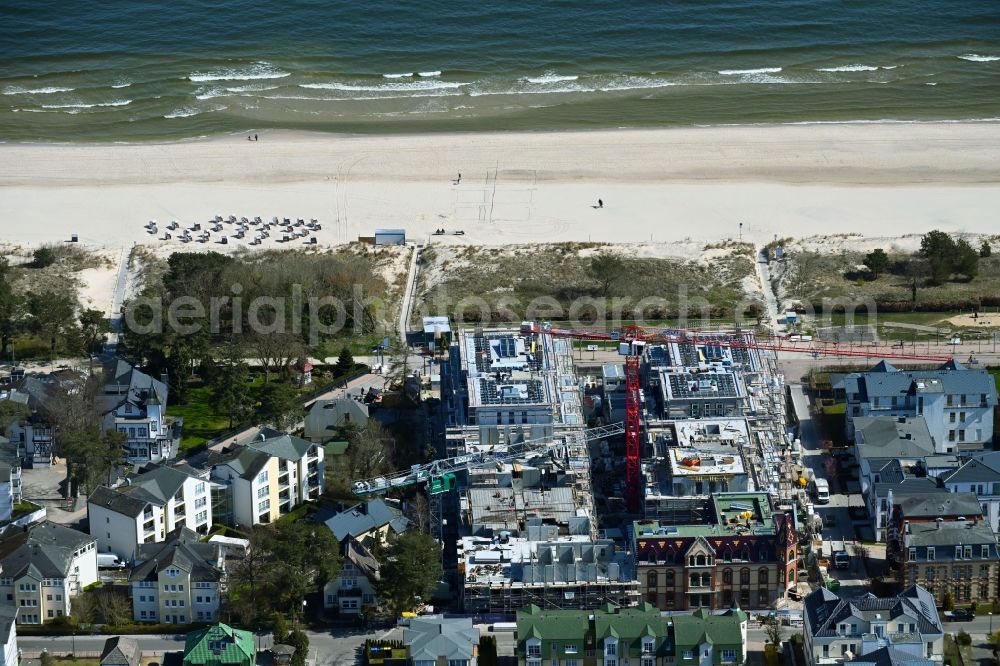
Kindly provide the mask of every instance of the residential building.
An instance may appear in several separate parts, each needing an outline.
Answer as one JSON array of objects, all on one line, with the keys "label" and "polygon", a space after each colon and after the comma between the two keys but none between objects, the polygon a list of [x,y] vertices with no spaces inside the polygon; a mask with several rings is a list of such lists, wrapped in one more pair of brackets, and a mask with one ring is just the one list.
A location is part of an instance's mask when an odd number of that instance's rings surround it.
[{"label": "residential building", "polygon": [[1000,531],[1000,452],[992,452],[977,455],[963,462],[961,466],[940,476],[943,487],[949,492],[971,492],[976,494],[983,513],[994,532]]},{"label": "residential building", "polygon": [[206,466],[211,468],[211,479],[217,483],[224,499],[216,499],[216,506],[225,506],[225,515],[219,517],[238,526],[247,526],[270,523],[307,501],[317,499],[323,491],[325,461],[323,448],[306,440],[265,428],[258,439],[244,446],[231,447],[209,458]]},{"label": "residential building", "polygon": [[940,665],[942,660],[944,630],[932,594],[918,585],[911,585],[895,597],[880,598],[868,593],[858,597],[844,599],[822,587],[809,594],[803,601],[804,641],[804,653],[809,666],[857,662],[868,663],[866,657],[879,650],[888,648],[916,659],[929,659]]},{"label": "residential building", "polygon": [[749,476],[742,449],[749,441],[747,421],[742,419],[707,419],[675,421],[652,437],[650,461],[646,465],[645,518],[655,519],[659,512],[659,505],[676,497],[703,496],[723,492],[747,492],[749,488]]},{"label": "residential building", "polygon": [[68,370],[62,370],[47,374],[23,376],[17,388],[7,391],[7,399],[27,406],[30,412],[27,416],[4,426],[8,426],[9,439],[16,444],[18,457],[26,468],[50,466],[54,460],[53,447],[54,426],[52,415],[59,407],[60,395],[70,394],[80,390],[86,380],[85,376],[77,372]]},{"label": "residential building", "polygon": [[423,343],[428,349],[435,350],[447,349],[451,345],[452,333],[449,318],[446,316],[425,316],[422,321],[423,327]]},{"label": "residential building", "polygon": [[745,608],[750,609],[772,608],[778,599],[784,597],[786,589],[796,584],[797,542],[793,514],[774,509],[767,493],[720,493],[706,498],[676,497],[671,520],[635,521],[630,535],[642,597],[648,602],[666,610]]},{"label": "residential building", "polygon": [[18,666],[20,659],[17,638],[16,623],[17,607],[0,604],[0,666]]},{"label": "residential building", "polygon": [[478,651],[480,636],[479,629],[473,627],[471,618],[420,617],[412,619],[403,636],[403,642],[406,647],[408,665],[413,666],[477,666]]},{"label": "residential building", "polygon": [[647,602],[638,607],[617,609],[608,605],[589,610],[543,610],[533,605],[517,613],[517,641],[515,649],[519,666],[540,666],[544,663],[559,663],[565,666],[614,666],[629,663],[639,666],[696,665],[701,666],[729,664],[742,665],[746,662],[747,622],[748,616],[740,610],[731,609],[717,615],[703,609],[689,615],[681,614],[665,615]]},{"label": "residential building", "polygon": [[931,493],[916,493],[904,495],[894,502],[892,523],[890,529],[890,539],[897,540],[904,524],[935,523],[939,520],[949,522],[979,521],[983,518],[979,502],[975,493],[958,493],[935,492]]},{"label": "residential building", "polygon": [[140,666],[142,652],[137,641],[133,638],[121,636],[113,636],[106,640],[100,656],[100,666]]},{"label": "residential building", "polygon": [[186,638],[182,666],[254,666],[256,662],[256,651],[252,632],[234,628],[222,623],[189,633]]},{"label": "residential building", "polygon": [[955,603],[996,603],[998,599],[997,581],[1000,576],[1000,557],[995,534],[986,521],[975,519],[951,522],[940,519],[932,523],[904,523],[898,539],[887,544],[887,558],[896,565],[907,584],[921,586],[933,595],[939,605],[943,603],[946,593],[951,593]]},{"label": "residential building", "polygon": [[217,620],[225,579],[225,560],[223,547],[215,543],[201,543],[196,533],[181,527],[164,542],[143,544],[138,549],[135,566],[130,573],[129,580],[132,590],[133,616],[135,620],[175,624],[182,624]]},{"label": "residential building", "polygon": [[369,406],[362,401],[353,397],[345,397],[326,400],[319,400],[314,403],[305,417],[304,426],[304,438],[316,444],[323,445],[340,434],[342,428],[352,426],[364,427],[367,423],[369,416]]},{"label": "residential building", "polygon": [[503,532],[497,537],[463,537],[459,543],[458,559],[462,580],[462,604],[466,613],[513,613],[519,608],[533,604],[545,609],[558,608],[592,608],[607,602],[615,606],[635,606],[639,601],[639,584],[635,581],[633,560],[624,552],[618,551],[611,539],[595,539],[587,534],[560,536],[558,527],[553,525],[529,524],[524,537],[513,537]]},{"label": "residential building", "polygon": [[333,533],[338,542],[343,542],[350,537],[368,549],[378,543],[384,543],[391,534],[402,534],[409,526],[409,522],[398,508],[389,505],[385,500],[380,498],[360,503],[323,520],[326,525]]},{"label": "residential building", "polygon": [[339,575],[326,583],[323,590],[324,608],[328,611],[334,611],[341,616],[357,616],[367,607],[377,603],[377,586],[380,575],[380,564],[371,553],[354,537],[348,536],[342,543],[342,562]]},{"label": "residential building", "polygon": [[0,533],[0,600],[2,605],[15,606],[18,612],[16,621],[20,624],[39,624],[71,613],[71,598],[97,580],[96,542],[92,537],[76,530],[49,522],[42,522],[29,527],[9,526]]},{"label": "residential building", "polygon": [[126,459],[133,463],[158,462],[171,459],[177,450],[178,439],[173,431],[173,420],[166,416],[168,400],[168,386],[165,380],[157,380],[138,370],[122,359],[117,359],[105,369],[105,383],[102,394],[97,397],[98,410],[103,414],[103,426],[105,430],[116,430],[127,436],[124,445]]},{"label": "residential building", "polygon": [[883,360],[867,372],[848,374],[831,378],[835,396],[847,402],[846,423],[848,440],[854,439],[855,418],[873,416],[912,417],[923,416],[938,454],[981,450],[993,440],[993,410],[998,404],[996,386],[991,375],[984,369],[970,369],[955,361],[950,361],[935,370],[901,370]]},{"label": "residential building", "polygon": [[163,542],[168,534],[183,526],[200,534],[207,534],[213,522],[211,487],[208,472],[196,470],[185,464],[172,465],[151,465],[141,470],[139,474],[129,475],[122,484],[115,487],[101,486],[94,490],[88,498],[88,513],[90,534],[96,538],[100,553],[115,553],[126,560],[133,560],[141,544]]}]

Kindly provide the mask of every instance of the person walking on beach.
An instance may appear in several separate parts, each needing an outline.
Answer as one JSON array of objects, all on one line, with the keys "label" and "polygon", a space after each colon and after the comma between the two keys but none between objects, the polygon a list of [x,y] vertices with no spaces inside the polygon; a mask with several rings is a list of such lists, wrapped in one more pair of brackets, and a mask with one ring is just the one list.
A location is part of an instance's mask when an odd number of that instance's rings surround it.
[{"label": "person walking on beach", "polygon": [[462,176],[460,172],[458,172],[457,179],[456,178],[455,183],[456,185],[460,184],[461,178]]},{"label": "person walking on beach", "polygon": [[598,208],[603,208],[603,201],[602,199],[598,199]]},{"label": "person walking on beach", "polygon": [[258,141],[258,135],[256,134],[254,134],[254,140],[255,142]]}]

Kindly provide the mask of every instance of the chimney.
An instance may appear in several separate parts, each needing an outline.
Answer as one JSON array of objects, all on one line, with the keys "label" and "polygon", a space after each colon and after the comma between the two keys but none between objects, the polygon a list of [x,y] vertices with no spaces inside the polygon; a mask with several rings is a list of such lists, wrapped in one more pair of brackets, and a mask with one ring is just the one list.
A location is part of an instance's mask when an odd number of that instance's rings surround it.
[{"label": "chimney", "polygon": [[903,522],[904,532],[906,534],[911,534],[910,525],[909,521],[904,520]]},{"label": "chimney", "polygon": [[940,530],[943,522],[943,518],[939,517],[935,518],[936,524],[936,528]]}]

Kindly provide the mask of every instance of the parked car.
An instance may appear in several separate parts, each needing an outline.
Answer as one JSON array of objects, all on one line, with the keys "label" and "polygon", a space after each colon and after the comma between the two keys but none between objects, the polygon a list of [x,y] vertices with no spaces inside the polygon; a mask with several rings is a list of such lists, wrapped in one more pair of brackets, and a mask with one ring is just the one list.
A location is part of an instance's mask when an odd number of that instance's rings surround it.
[{"label": "parked car", "polygon": [[975,615],[971,610],[963,609],[956,609],[955,611],[945,612],[946,620],[957,621],[970,621],[974,619]]}]

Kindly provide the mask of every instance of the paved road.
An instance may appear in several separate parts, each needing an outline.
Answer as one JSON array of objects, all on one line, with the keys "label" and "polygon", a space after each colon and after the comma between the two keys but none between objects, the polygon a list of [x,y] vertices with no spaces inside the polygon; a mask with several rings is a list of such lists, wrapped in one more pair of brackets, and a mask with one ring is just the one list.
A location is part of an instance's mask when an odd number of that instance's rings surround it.
[{"label": "paved road", "polygon": [[411,249],[411,258],[406,285],[404,291],[401,302],[401,309],[398,324],[398,333],[400,342],[405,344],[407,337],[407,332],[413,303],[414,289],[419,268],[418,261],[419,250],[415,245]]},{"label": "paved road", "polygon": [[776,297],[772,289],[770,278],[766,247],[759,246],[755,248],[757,256],[756,268],[768,314],[769,328],[773,331],[778,330],[778,305]]}]

